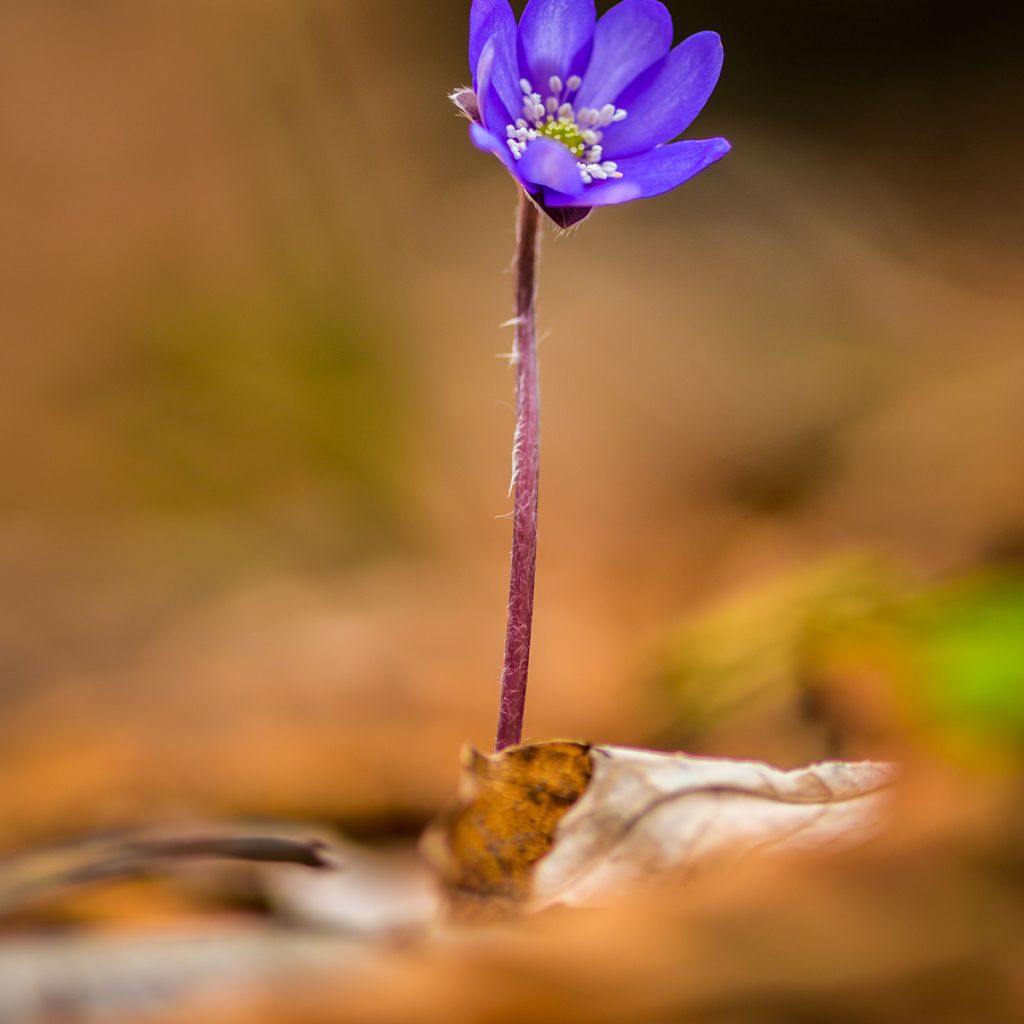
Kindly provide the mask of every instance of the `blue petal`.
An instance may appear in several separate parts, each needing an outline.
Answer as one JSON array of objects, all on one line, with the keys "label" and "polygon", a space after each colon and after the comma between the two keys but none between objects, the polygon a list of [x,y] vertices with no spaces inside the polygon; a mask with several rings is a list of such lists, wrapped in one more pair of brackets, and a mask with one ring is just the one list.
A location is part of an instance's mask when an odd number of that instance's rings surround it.
[{"label": "blue petal", "polygon": [[[516,31],[515,17],[507,0],[473,0],[470,16],[469,51],[469,64],[471,71],[475,76],[479,60],[487,41],[496,34],[507,32],[510,26],[513,37]],[[474,88],[478,84],[474,77]]]},{"label": "blue petal", "polygon": [[499,158],[506,166],[509,171],[514,173],[514,159],[507,145],[495,136],[479,125],[474,123],[469,126],[469,130],[472,142],[479,149],[484,152],[491,153]]},{"label": "blue petal", "polygon": [[722,66],[723,52],[720,38],[716,32],[701,32],[686,39],[663,60],[643,73],[620,94],[615,103],[629,113],[626,120],[610,125],[604,132],[602,143],[606,158],[616,159],[639,153],[675,138],[689,126],[702,109],[717,83]]},{"label": "blue petal", "polygon": [[556,194],[545,188],[544,201],[552,207],[571,206],[589,207],[615,205],[664,193],[684,183],[721,158],[731,149],[730,143],[722,137],[705,140],[690,140],[659,147],[637,156],[622,159],[617,162],[624,178],[601,181],[586,187],[582,195]]},{"label": "blue petal", "polygon": [[518,84],[519,78],[516,51],[517,30],[514,16],[507,0],[474,0],[470,18],[469,63],[473,78],[474,91],[480,94],[479,68],[481,59],[488,42],[494,41],[494,54],[491,79],[505,107],[513,114],[521,107],[521,92]]},{"label": "blue petal", "polygon": [[558,76],[564,80],[574,74],[582,75],[590,56],[596,18],[594,0],[529,0],[519,25],[518,52],[520,69],[531,82],[537,92],[548,96],[548,81],[553,76]]},{"label": "blue petal", "polygon": [[481,54],[477,69],[476,79],[477,85],[477,99],[482,123],[490,131],[500,135],[504,135],[504,129],[514,120],[498,92],[494,78],[497,67],[497,41],[492,37],[485,45]]},{"label": "blue petal", "polygon": [[639,75],[666,56],[671,48],[673,33],[672,17],[666,7],[658,0],[622,0],[598,21],[595,32],[592,56],[582,86],[573,102],[578,107],[599,108],[615,100],[623,89]]},{"label": "blue petal", "polygon": [[525,182],[547,187],[567,196],[579,196],[584,187],[576,159],[564,145],[548,139],[539,138],[528,144],[516,167],[518,176]]}]

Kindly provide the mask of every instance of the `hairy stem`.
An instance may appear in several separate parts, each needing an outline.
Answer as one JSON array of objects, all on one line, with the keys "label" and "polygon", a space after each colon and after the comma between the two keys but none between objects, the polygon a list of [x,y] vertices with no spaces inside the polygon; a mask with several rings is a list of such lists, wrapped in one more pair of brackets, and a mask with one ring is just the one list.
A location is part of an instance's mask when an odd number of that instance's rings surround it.
[{"label": "hairy stem", "polygon": [[536,561],[539,470],[539,390],[535,312],[539,242],[539,211],[524,192],[520,191],[514,268],[515,284],[515,340],[513,353],[517,387],[516,424],[513,458],[513,534],[507,627],[496,745],[497,751],[521,742],[531,642]]}]

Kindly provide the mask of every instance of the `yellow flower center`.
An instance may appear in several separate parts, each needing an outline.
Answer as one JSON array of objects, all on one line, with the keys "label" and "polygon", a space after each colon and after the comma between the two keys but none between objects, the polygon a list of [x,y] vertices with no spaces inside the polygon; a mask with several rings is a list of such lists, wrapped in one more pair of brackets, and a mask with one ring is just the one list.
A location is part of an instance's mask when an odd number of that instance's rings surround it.
[{"label": "yellow flower center", "polygon": [[582,158],[586,150],[586,146],[579,127],[573,122],[564,119],[548,120],[537,128],[538,133],[542,136],[562,144],[577,158]]}]

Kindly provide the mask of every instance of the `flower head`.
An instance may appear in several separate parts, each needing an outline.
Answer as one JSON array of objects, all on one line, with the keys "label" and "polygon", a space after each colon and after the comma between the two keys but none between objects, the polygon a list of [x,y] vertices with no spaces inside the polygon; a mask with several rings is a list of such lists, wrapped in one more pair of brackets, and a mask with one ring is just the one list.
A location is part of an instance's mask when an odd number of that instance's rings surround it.
[{"label": "flower head", "polygon": [[688,180],[727,153],[731,145],[723,138],[674,142],[700,112],[718,81],[723,56],[720,38],[715,32],[697,32],[672,49],[673,27],[668,9],[658,0],[623,0],[597,20],[593,0],[529,0],[518,26],[508,0],[472,0],[469,57],[474,92],[462,91],[452,97],[471,119],[470,134],[477,147],[498,157],[521,185],[563,227],[582,219],[592,207],[618,204],[664,193]]}]

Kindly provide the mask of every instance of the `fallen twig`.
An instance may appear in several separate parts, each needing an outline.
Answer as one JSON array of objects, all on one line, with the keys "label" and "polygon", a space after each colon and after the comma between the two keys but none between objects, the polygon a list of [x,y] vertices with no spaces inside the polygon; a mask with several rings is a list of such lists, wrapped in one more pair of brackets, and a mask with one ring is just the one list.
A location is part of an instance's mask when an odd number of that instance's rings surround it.
[{"label": "fallen twig", "polygon": [[169,870],[171,865],[193,860],[221,860],[269,864],[290,864],[320,870],[337,868],[336,862],[328,856],[329,844],[317,839],[301,840],[277,836],[224,835],[179,835],[171,837],[129,835],[101,841],[91,840],[69,846],[17,856],[0,863],[0,915],[21,909],[25,904],[49,897],[65,889],[84,885],[152,876]]}]

